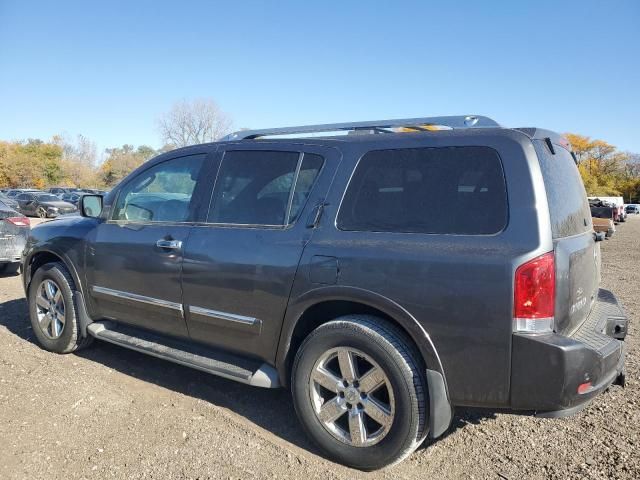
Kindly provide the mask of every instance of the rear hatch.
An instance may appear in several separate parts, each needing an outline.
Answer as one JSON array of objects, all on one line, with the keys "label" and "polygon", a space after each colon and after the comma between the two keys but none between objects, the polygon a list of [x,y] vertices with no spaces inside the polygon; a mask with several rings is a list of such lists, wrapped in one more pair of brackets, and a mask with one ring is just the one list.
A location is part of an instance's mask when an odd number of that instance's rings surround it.
[{"label": "rear hatch", "polygon": [[595,241],[589,205],[583,183],[571,153],[560,145],[554,145],[553,153],[543,140],[533,140],[538,155],[547,194],[555,254],[556,280],[555,331],[570,336],[586,319],[596,299],[600,281],[600,246]]}]

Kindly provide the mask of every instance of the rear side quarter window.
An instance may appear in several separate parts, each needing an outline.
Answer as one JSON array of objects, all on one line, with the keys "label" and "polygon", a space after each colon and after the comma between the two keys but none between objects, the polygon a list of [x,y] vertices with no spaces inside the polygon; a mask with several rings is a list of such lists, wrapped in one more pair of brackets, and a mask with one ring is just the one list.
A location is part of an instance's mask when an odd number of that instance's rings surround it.
[{"label": "rear side quarter window", "polygon": [[539,139],[533,141],[538,156],[545,187],[549,210],[553,239],[571,236],[592,230],[591,215],[585,189],[578,169],[570,153],[565,149],[559,146],[555,148],[555,154],[551,153],[545,143]]},{"label": "rear side quarter window", "polygon": [[507,225],[508,203],[503,169],[498,153],[491,147],[459,147],[402,149],[371,151],[364,155],[359,162],[345,194],[337,221],[338,228],[342,230],[411,233],[471,235],[487,235],[499,233]]}]

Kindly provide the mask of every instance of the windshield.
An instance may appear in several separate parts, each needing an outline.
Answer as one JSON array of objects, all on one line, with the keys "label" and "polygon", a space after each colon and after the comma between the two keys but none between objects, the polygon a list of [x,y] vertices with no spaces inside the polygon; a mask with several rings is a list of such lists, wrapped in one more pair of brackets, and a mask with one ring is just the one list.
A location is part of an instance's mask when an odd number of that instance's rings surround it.
[{"label": "windshield", "polygon": [[39,194],[41,195],[37,195],[37,199],[42,202],[60,201],[61,200],[57,197],[53,195],[49,194]]}]

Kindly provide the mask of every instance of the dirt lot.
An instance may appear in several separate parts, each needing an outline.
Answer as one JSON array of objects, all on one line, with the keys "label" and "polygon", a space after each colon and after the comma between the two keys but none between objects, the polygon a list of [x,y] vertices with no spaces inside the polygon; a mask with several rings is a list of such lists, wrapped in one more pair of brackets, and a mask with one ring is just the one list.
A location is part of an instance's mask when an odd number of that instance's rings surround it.
[{"label": "dirt lot", "polygon": [[637,320],[640,316],[640,217],[620,226],[615,238],[603,243],[603,286],[615,291],[633,320],[628,338],[627,388],[613,387],[579,415],[563,420],[548,420],[512,415],[460,410],[448,435],[433,444],[424,446],[398,466],[367,475],[326,461],[306,438],[298,425],[288,393],[248,387],[102,343],[75,355],[60,356],[42,351],[34,342],[19,277],[0,278],[0,478],[260,478],[509,478],[640,478],[640,354]]}]

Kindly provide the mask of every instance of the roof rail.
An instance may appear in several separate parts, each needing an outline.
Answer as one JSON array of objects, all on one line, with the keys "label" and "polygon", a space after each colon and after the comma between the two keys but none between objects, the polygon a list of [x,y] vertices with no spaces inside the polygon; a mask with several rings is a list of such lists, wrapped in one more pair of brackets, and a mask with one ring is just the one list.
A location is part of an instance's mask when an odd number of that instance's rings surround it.
[{"label": "roof rail", "polygon": [[409,128],[414,127],[419,130],[424,126],[442,126],[454,129],[461,128],[474,128],[501,127],[498,123],[488,117],[475,115],[468,115],[464,116],[448,116],[417,118],[339,123],[277,128],[254,130],[240,130],[225,137],[223,141],[255,139],[266,136],[317,133],[322,132],[345,131],[372,130],[378,132],[388,128]]}]

